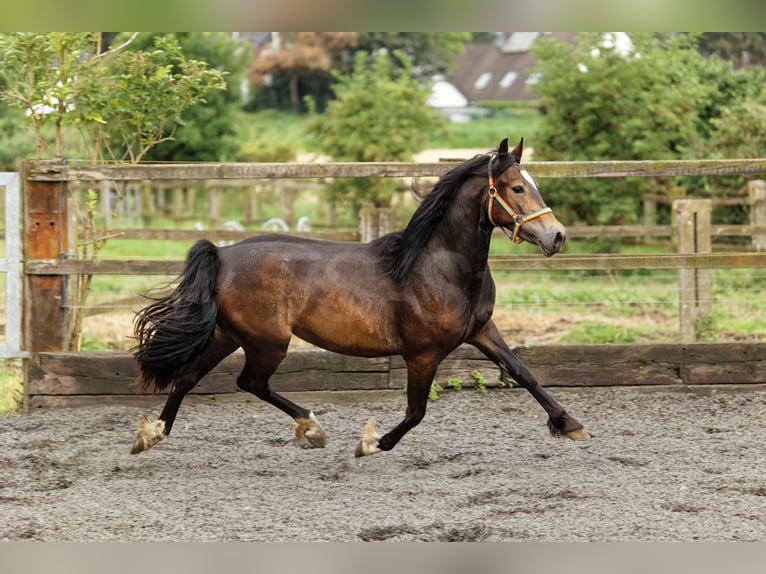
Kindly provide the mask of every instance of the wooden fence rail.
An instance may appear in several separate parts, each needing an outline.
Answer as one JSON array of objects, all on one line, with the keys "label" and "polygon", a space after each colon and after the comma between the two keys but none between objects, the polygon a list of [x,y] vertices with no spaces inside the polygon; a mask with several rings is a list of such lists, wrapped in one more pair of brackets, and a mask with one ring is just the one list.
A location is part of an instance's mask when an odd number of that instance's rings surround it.
[{"label": "wooden fence rail", "polygon": [[[488,258],[492,270],[618,270],[706,269],[745,268],[766,267],[766,253],[745,252],[741,253],[708,253],[637,255],[631,254],[609,254],[557,255],[554,259],[536,255],[493,255]],[[105,260],[82,260],[68,258],[64,259],[39,259],[26,261],[25,273],[30,276],[91,274],[99,275],[179,275],[183,268],[183,260],[151,260],[147,259]]]},{"label": "wooden fence rail", "polygon": [[[81,165],[68,161],[65,165],[56,160],[33,161],[26,175],[27,181],[52,182],[116,180],[121,181],[159,180],[254,179],[346,177],[420,177],[441,176],[454,166],[454,162],[426,163],[383,162],[356,163],[350,162],[308,163],[234,163],[118,165]],[[760,176],[766,173],[766,158],[753,159],[636,161],[552,162],[526,162],[524,166],[538,178],[647,177],[672,176],[713,176],[736,175]]]},{"label": "wooden fence rail", "polygon": [[[766,382],[766,343],[697,343],[691,344],[635,345],[570,345],[515,347],[514,351],[535,373],[543,385],[556,387],[629,386],[667,386],[683,389],[704,389],[724,385],[755,388]],[[134,380],[138,374],[135,363],[128,353],[103,352],[99,353],[35,353],[29,364],[25,410],[50,407],[115,404],[130,404],[146,408],[165,399],[163,395],[137,395]],[[403,360],[398,357],[370,359],[344,356],[326,351],[308,350],[289,353],[272,378],[271,383],[282,392],[325,392],[338,395],[343,391],[384,391],[401,394],[403,402],[406,370]],[[236,353],[226,359],[196,386],[188,400],[245,401],[256,400],[251,394],[239,391],[235,382],[244,362],[242,353]],[[472,372],[478,370],[483,373],[490,387],[498,386],[499,370],[473,347],[462,346],[446,358],[437,372],[436,379],[444,383],[451,377],[461,378],[464,386],[471,386]]]}]

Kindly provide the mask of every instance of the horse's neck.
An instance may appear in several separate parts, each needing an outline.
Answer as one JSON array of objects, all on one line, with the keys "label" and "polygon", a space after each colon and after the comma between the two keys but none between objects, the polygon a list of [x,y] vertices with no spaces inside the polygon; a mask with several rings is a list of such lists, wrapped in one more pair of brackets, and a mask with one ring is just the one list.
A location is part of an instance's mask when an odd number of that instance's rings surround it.
[{"label": "horse's neck", "polygon": [[473,178],[469,180],[457,191],[450,207],[434,233],[431,243],[434,249],[453,253],[461,258],[461,266],[464,270],[466,261],[470,266],[472,275],[481,271],[486,268],[492,229],[487,223],[483,224],[485,216],[484,211],[486,207],[485,198],[482,193],[484,186],[482,181]]}]

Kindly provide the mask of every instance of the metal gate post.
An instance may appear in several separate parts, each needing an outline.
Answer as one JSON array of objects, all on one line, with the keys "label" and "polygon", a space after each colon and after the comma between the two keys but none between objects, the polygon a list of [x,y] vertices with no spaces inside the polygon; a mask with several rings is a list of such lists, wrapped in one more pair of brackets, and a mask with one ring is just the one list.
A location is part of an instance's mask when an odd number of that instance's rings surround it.
[{"label": "metal gate post", "polygon": [[5,311],[6,315],[4,344],[0,345],[0,358],[22,358],[28,355],[21,350],[21,283],[20,208],[19,177],[18,173],[0,173],[0,187],[5,187],[5,257],[0,260],[0,271],[6,274]]}]

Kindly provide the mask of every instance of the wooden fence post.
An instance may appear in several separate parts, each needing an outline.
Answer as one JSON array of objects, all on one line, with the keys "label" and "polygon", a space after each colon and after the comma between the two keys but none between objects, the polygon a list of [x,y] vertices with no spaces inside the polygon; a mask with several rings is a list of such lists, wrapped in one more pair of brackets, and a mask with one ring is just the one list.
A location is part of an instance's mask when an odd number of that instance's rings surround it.
[{"label": "wooden fence post", "polygon": [[[643,224],[646,226],[653,226],[657,225],[657,201],[654,195],[645,194],[643,197]],[[642,238],[644,242],[651,242],[654,238],[650,236]]]},{"label": "wooden fence post", "polygon": [[294,198],[295,194],[293,189],[289,187],[280,187],[277,182],[277,188],[279,196],[281,217],[288,225],[292,225],[295,223],[294,210]]},{"label": "wooden fence post", "polygon": [[[750,211],[750,225],[757,226],[766,227],[766,181],[762,180],[752,180],[747,183]],[[752,236],[752,242],[753,246],[756,251],[766,251],[766,233],[754,233]]]},{"label": "wooden fence post", "polygon": [[[683,343],[696,341],[698,321],[711,313],[711,271],[707,269],[679,269],[679,307],[680,339]],[[678,254],[712,253],[711,237],[711,223],[712,201],[708,199],[686,199],[673,201],[673,207]]]},{"label": "wooden fence post", "polygon": [[184,202],[185,191],[182,182],[178,182],[177,186],[173,188],[172,199],[172,204],[173,218],[175,223],[175,227],[180,229],[183,225],[183,217],[185,213]]},{"label": "wooden fence post", "polygon": [[[27,261],[38,259],[58,259],[67,251],[68,231],[68,186],[66,181],[47,182],[31,181],[29,177],[31,166],[30,162],[24,163],[24,256]],[[23,305],[25,350],[31,352],[58,351],[67,350],[68,334],[68,315],[66,307],[66,275],[25,275]]]},{"label": "wooden fence post", "polygon": [[391,231],[391,225],[390,208],[363,207],[359,213],[359,234],[360,242],[367,243],[372,241]]}]

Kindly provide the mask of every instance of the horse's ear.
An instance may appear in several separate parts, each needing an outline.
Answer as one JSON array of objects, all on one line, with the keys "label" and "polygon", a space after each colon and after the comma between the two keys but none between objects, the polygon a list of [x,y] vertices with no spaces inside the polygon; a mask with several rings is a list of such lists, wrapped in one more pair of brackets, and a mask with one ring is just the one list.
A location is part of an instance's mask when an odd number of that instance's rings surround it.
[{"label": "horse's ear", "polygon": [[508,152],[508,138],[504,138],[500,143],[498,147],[498,155],[503,156],[507,154]]},{"label": "horse's ear", "polygon": [[511,152],[511,154],[517,163],[520,163],[521,161],[523,150],[523,141],[524,143],[523,136],[517,145]]}]

